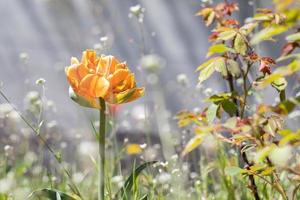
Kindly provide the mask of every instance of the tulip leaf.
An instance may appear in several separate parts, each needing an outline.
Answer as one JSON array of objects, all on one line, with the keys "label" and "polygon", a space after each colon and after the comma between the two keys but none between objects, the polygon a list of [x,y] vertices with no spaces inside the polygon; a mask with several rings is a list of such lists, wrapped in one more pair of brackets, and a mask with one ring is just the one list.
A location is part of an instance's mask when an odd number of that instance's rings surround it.
[{"label": "tulip leaf", "polygon": [[82,199],[78,196],[74,194],[68,194],[54,189],[50,189],[47,188],[43,189],[37,190],[31,193],[27,198],[28,199],[32,199],[44,197],[47,198],[51,200],[80,200]]}]

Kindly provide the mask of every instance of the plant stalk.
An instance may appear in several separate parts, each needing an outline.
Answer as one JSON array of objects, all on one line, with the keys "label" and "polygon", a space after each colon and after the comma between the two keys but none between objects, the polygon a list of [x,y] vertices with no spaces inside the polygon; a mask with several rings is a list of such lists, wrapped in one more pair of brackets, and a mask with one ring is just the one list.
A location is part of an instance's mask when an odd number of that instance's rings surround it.
[{"label": "plant stalk", "polygon": [[[257,188],[253,174],[248,176],[249,178],[250,186],[249,186],[252,192],[255,199],[256,200],[260,200],[260,197],[259,197]],[[249,170],[251,165],[252,167],[252,163],[250,163],[247,157],[246,152],[244,152],[242,151],[243,147],[243,145],[240,149],[240,155],[246,165],[245,167]],[[233,77],[230,75],[229,74],[228,81],[231,94],[232,93],[235,91],[233,80]],[[237,110],[236,115],[238,118],[239,114],[239,110]],[[234,103],[238,106],[236,99],[234,99]],[[245,81],[244,84],[246,84]]]},{"label": "plant stalk", "polygon": [[105,141],[106,121],[106,116],[105,112],[106,110],[106,106],[105,102],[103,98],[99,98],[100,110],[99,108],[100,114],[99,137],[98,143],[99,147],[99,175],[98,182],[99,180],[98,200],[104,200],[105,194],[104,196],[105,190]]}]

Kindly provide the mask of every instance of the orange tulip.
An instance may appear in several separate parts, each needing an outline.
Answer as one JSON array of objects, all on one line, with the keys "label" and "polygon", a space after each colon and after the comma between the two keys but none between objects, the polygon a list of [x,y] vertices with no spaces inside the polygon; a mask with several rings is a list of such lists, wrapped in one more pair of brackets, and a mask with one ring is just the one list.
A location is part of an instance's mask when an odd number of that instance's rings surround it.
[{"label": "orange tulip", "polygon": [[134,100],[140,97],[144,94],[144,87],[140,88],[136,87],[136,84],[134,74],[130,72],[125,62],[121,63],[113,56],[97,56],[95,50],[87,50],[83,52],[81,62],[77,58],[71,57],[71,65],[65,68],[65,72],[68,80],[75,94],[89,103],[89,107],[99,108],[99,104],[98,99],[103,98],[107,103],[114,104],[119,104],[129,102]]}]

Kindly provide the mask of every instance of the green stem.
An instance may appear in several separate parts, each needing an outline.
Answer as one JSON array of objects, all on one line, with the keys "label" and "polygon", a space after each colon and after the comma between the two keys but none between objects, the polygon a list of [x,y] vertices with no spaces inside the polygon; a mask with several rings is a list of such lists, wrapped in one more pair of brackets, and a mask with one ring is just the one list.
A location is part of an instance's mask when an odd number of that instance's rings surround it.
[{"label": "green stem", "polygon": [[105,112],[106,110],[106,106],[105,102],[103,98],[99,98],[100,107],[102,107],[99,109],[100,113],[100,117],[99,136],[99,142],[98,140],[99,146],[99,183],[98,200],[104,200],[105,186],[105,140],[106,122],[106,116]]},{"label": "green stem", "polygon": [[279,92],[280,101],[282,102],[286,100],[286,95],[285,90],[283,90]]}]

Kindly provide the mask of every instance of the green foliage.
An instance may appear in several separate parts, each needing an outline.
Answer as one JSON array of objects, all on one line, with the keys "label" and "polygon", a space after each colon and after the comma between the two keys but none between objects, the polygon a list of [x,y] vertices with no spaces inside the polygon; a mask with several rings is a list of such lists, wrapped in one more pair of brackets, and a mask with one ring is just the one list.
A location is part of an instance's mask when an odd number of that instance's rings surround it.
[{"label": "green foliage", "polygon": [[73,194],[73,195],[62,192],[57,190],[51,189],[44,188],[46,189],[37,190],[33,192],[29,195],[28,199],[32,199],[36,198],[40,199],[40,198],[44,197],[51,200],[80,200],[81,198]]}]

